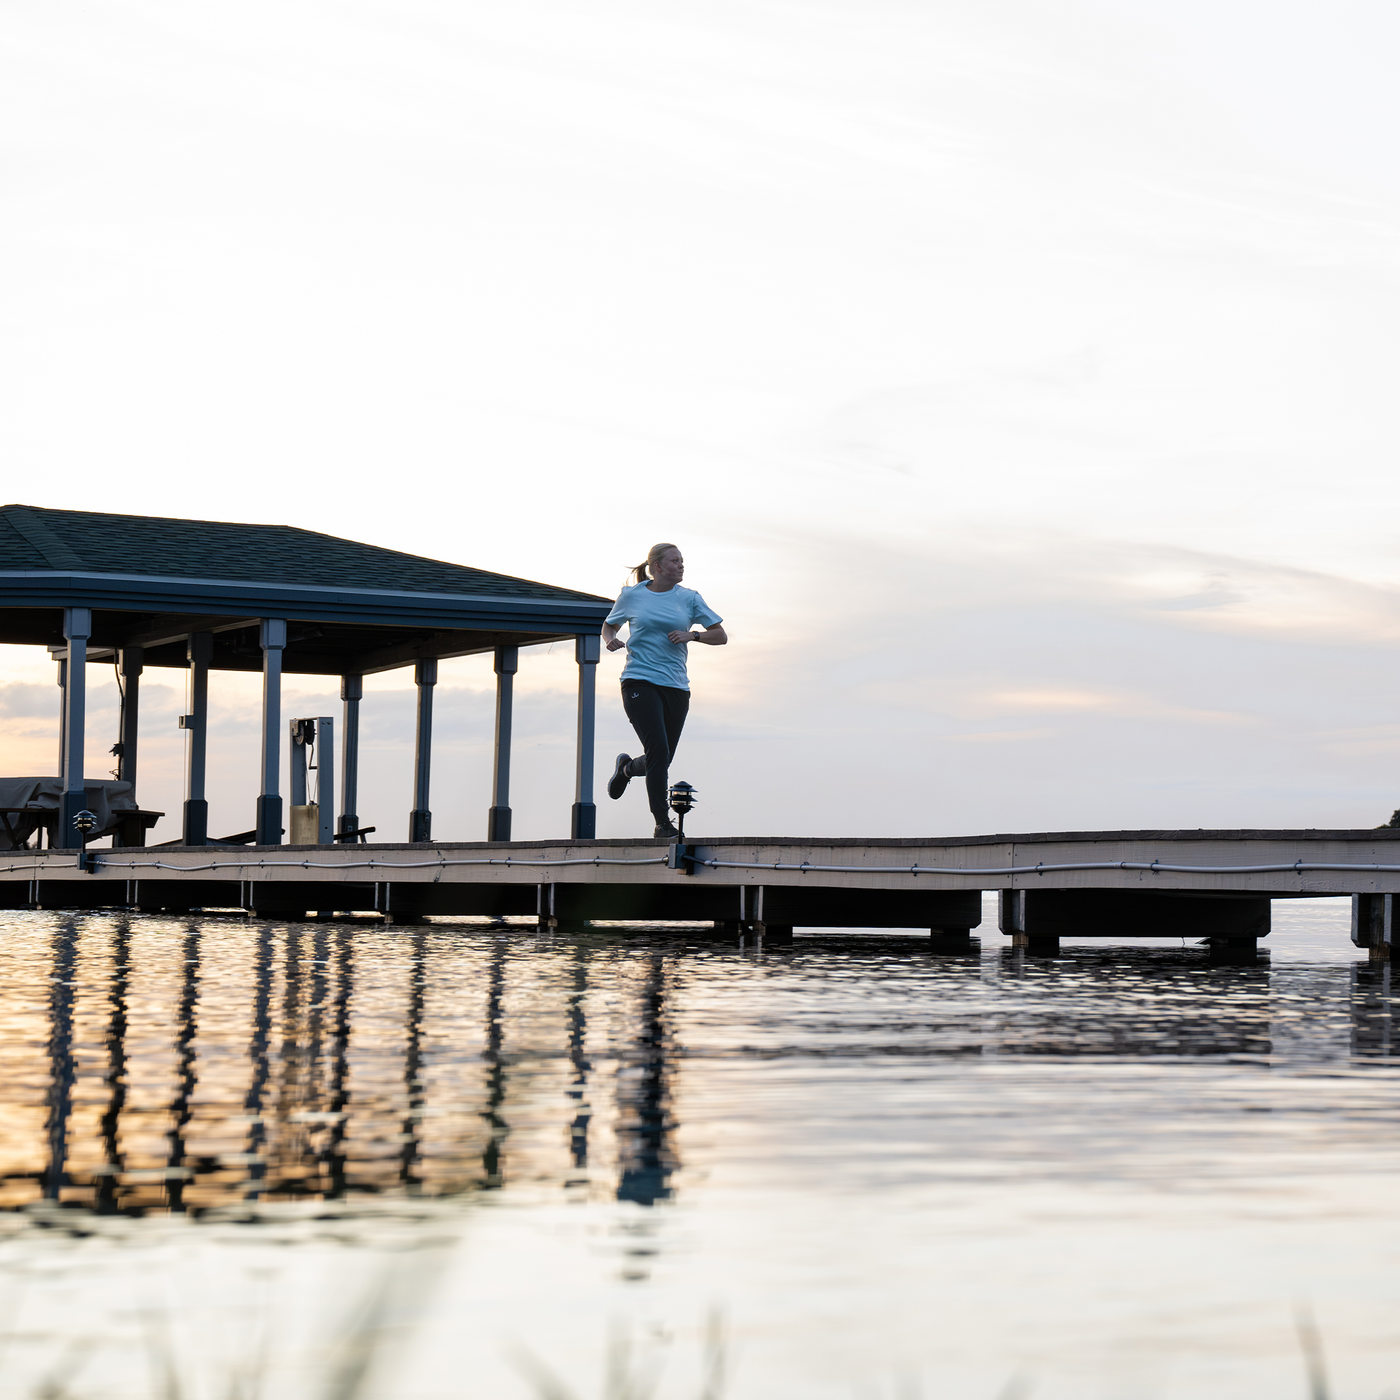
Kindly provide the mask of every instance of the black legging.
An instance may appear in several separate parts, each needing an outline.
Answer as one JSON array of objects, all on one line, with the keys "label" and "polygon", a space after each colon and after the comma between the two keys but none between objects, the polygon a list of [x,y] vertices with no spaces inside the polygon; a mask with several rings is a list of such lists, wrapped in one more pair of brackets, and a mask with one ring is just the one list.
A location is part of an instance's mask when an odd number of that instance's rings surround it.
[{"label": "black legging", "polygon": [[644,680],[623,680],[622,687],[624,710],[644,748],[644,756],[632,759],[627,771],[631,777],[646,777],[649,806],[658,825],[669,822],[668,789],[669,765],[674,756],[687,715],[690,698],[689,691],[655,684]]}]

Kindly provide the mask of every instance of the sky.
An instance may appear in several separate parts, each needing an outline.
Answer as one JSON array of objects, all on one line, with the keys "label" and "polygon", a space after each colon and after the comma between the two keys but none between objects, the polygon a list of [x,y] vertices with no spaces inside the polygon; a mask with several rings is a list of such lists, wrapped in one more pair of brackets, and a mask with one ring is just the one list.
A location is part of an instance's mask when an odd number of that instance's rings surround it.
[{"label": "sky", "polygon": [[[653,541],[675,541],[732,642],[692,657],[692,714],[673,773],[701,791],[695,834],[900,836],[1113,828],[1375,826],[1400,806],[1400,482],[1395,394],[1400,357],[1400,9],[1356,0],[1097,0],[618,2],[49,3],[8,5],[0,22],[0,396],[7,500],[43,506],[286,524],[612,596]],[[572,649],[522,654],[513,805],[518,838],[565,835],[572,796]],[[493,682],[488,657],[443,664],[434,763],[435,836],[485,836]],[[361,817],[403,840],[411,801],[411,673],[367,682]],[[8,773],[55,770],[57,690],[44,652],[0,647],[0,744]],[[257,681],[215,673],[210,744],[212,828],[252,826]],[[144,680],[141,800],[175,836],[182,793],[182,675],[153,669]],[[632,741],[609,657],[600,665],[599,773]],[[105,774],[115,730],[115,690],[94,666],[88,776]],[[648,834],[641,793],[610,803],[599,784],[599,835]],[[335,688],[289,680],[288,714],[339,714]]]}]

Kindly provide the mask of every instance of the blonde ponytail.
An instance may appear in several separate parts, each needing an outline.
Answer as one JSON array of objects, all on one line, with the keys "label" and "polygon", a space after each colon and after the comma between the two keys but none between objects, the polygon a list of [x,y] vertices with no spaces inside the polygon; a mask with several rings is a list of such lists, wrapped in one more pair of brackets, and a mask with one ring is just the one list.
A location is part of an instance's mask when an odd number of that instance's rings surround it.
[{"label": "blonde ponytail", "polygon": [[641,584],[648,582],[653,576],[650,572],[668,550],[679,547],[669,542],[664,542],[653,545],[648,552],[646,560],[635,567],[631,572],[634,583]]}]

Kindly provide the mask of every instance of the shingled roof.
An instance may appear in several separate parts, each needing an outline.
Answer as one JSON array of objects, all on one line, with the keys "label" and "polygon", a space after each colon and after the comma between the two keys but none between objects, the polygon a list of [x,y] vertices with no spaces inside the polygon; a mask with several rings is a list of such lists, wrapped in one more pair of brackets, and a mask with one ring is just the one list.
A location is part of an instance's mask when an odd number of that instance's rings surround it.
[{"label": "shingled roof", "polygon": [[250,583],[555,601],[610,602],[595,595],[282,525],[252,524],[85,512],[11,504],[0,507],[0,571],[43,571]]}]

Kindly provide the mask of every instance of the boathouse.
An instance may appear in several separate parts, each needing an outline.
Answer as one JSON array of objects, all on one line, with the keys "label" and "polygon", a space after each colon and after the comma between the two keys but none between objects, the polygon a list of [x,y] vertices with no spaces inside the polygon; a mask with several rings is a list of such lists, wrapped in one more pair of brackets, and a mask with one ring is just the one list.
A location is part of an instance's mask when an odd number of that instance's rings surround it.
[{"label": "boathouse", "polygon": [[[1000,927],[1026,955],[1057,956],[1061,938],[1201,938],[1215,956],[1251,958],[1271,929],[1272,900],[1351,895],[1353,943],[1377,962],[1391,957],[1400,889],[1400,830],[1089,831],[918,838],[685,837],[660,850],[655,840],[597,840],[593,799],[594,685],[607,598],[287,527],[101,514],[10,505],[0,508],[0,642],[47,646],[58,664],[61,692],[60,777],[0,777],[0,908],[132,908],[145,911],[242,908],[256,917],[342,916],[361,910],[410,924],[432,915],[535,918],[543,929],[595,920],[711,922],[720,934],[790,942],[795,926],[928,928],[933,952],[961,957],[974,950],[984,891],[997,891]],[[572,639],[578,666],[576,785],[567,838],[511,842],[509,784],[512,686],[520,646]],[[439,659],[490,651],[498,678],[494,776],[484,842],[433,841],[429,790],[433,692]],[[412,665],[418,689],[414,798],[406,843],[356,844],[358,710],[364,675]],[[258,791],[248,793],[253,829],[210,840],[204,789],[208,670],[260,671],[263,679]],[[149,665],[188,671],[187,774],[182,841],[149,848],[145,832],[159,814],[142,810],[137,793],[140,676]],[[281,676],[287,672],[341,677],[339,808],[333,831],[326,781],[336,765],[318,761],[319,802],[308,803],[307,725],[325,754],[333,716],[288,723],[291,843],[283,845]],[[123,688],[116,783],[89,783],[82,768],[86,663],[115,663]],[[85,849],[109,833],[117,851]]]},{"label": "boathouse", "polygon": [[[407,822],[409,842],[431,841],[430,786],[433,688],[441,659],[492,652],[497,681],[493,784],[485,823],[488,841],[510,840],[509,794],[512,685],[521,646],[572,640],[578,665],[577,780],[568,831],[577,840],[595,836],[593,792],[594,699],[601,626],[612,600],[570,589],[386,549],[294,527],[84,512],[13,504],[0,507],[0,643],[46,646],[58,665],[61,722],[57,779],[0,778],[0,812],[10,846],[46,832],[51,847],[79,849],[87,838],[111,833],[115,845],[140,846],[157,815],[141,810],[138,787],[140,682],[145,667],[169,667],[188,671],[187,757],[182,845],[209,844],[205,782],[209,670],[261,671],[263,682],[258,792],[249,792],[250,830],[224,838],[228,843],[279,844],[284,833],[284,801],[280,786],[283,673],[339,676],[341,693],[339,809],[334,839],[352,839],[357,833],[358,709],[365,675],[412,666],[418,694],[413,809]],[[115,664],[122,692],[116,783],[92,785],[83,774],[86,665]]]}]

